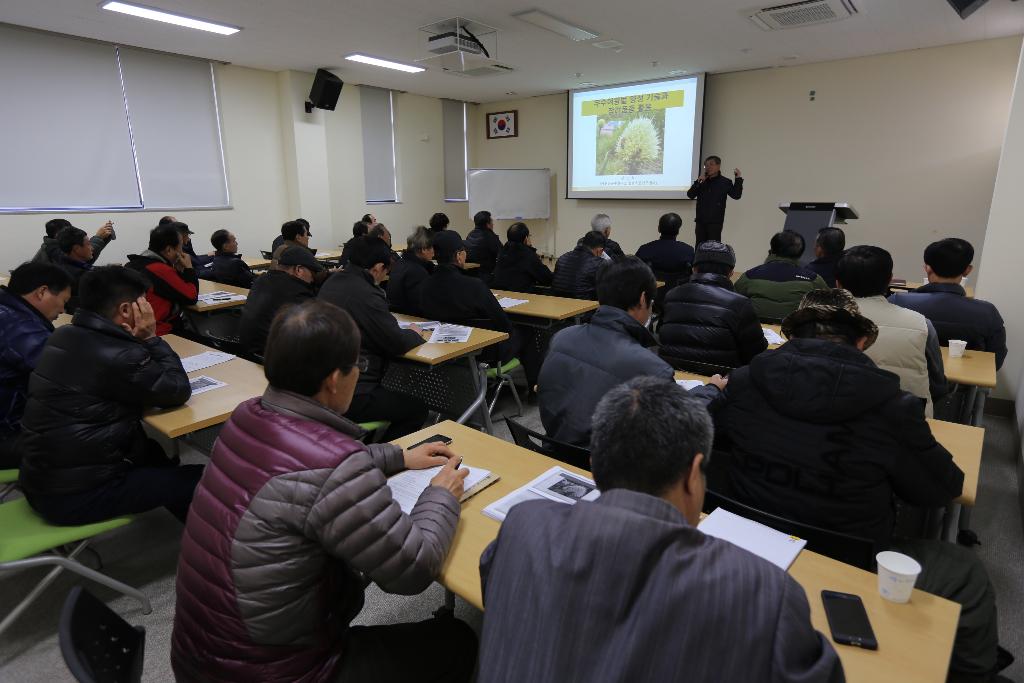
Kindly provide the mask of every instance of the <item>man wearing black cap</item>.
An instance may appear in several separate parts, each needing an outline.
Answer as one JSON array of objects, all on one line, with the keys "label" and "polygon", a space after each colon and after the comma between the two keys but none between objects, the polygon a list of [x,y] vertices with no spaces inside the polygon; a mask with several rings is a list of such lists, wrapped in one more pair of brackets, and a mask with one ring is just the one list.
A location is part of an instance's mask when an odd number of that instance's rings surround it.
[{"label": "man wearing black cap", "polygon": [[734,291],[731,278],[736,262],[735,252],[731,246],[717,241],[705,241],[698,246],[693,266],[693,275],[688,281],[670,290],[665,296],[663,313],[659,325],[660,355],[675,367],[686,369],[694,362],[724,368],[737,367],[749,363],[752,358],[766,349],[767,345],[761,326],[750,300]]},{"label": "man wearing black cap", "polygon": [[606,239],[602,232],[591,230],[580,239],[573,250],[562,255],[557,260],[551,284],[553,292],[559,296],[588,300],[597,300],[597,272],[605,262],[603,256]]},{"label": "man wearing black cap", "polygon": [[241,345],[246,352],[256,356],[262,356],[272,322],[279,309],[286,304],[299,304],[316,296],[313,284],[315,275],[323,271],[323,267],[308,249],[298,246],[286,247],[281,253],[278,267],[257,278],[243,307],[239,331]]},{"label": "man wearing black cap", "polygon": [[[41,246],[31,261],[38,263],[57,263],[60,259],[61,252],[57,240],[58,232],[67,227],[73,227],[69,220],[63,219],[52,219],[45,224],[45,235]],[[114,238],[113,222],[107,221],[89,240],[92,246],[92,255],[90,263],[95,263],[104,247]]]},{"label": "man wearing black cap", "polygon": [[901,388],[898,375],[880,368],[864,353],[878,339],[879,326],[862,315],[855,298],[846,290],[826,289],[807,292],[796,310],[784,319],[781,331],[790,341],[755,357],[748,366],[734,370],[722,395],[708,407],[715,421],[715,433],[728,441],[728,489],[740,502],[781,517],[874,541],[876,550],[894,549],[916,558],[924,569],[915,587],[961,603],[961,613],[950,665],[950,681],[989,681],[997,666],[997,632],[994,594],[983,566],[973,552],[949,542],[893,538],[896,498],[911,506],[944,507],[961,493],[964,477],[947,450],[936,441],[925,418],[923,402]]}]

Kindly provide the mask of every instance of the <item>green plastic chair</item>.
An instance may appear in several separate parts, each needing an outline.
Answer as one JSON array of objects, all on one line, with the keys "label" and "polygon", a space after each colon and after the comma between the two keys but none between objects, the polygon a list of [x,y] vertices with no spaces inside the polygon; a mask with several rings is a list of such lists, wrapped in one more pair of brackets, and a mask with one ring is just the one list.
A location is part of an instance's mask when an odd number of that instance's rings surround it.
[{"label": "green plastic chair", "polygon": [[[148,598],[140,591],[84,565],[75,558],[85,549],[92,538],[104,533],[130,524],[134,519],[128,515],[101,522],[78,526],[56,526],[48,523],[32,510],[26,499],[20,498],[0,505],[0,571],[43,566],[54,567],[0,623],[0,635],[52,584],[63,570],[67,570],[138,600],[145,614],[151,613],[152,609]],[[75,544],[68,553],[58,553],[57,549],[70,544]]]},{"label": "green plastic chair", "polygon": [[489,405],[489,414],[492,414],[502,388],[508,386],[512,394],[517,406],[517,411],[516,416],[521,416],[523,412],[521,400],[510,373],[517,368],[522,367],[518,358],[514,358],[498,367],[488,368],[486,371],[486,377],[488,381],[495,380],[499,380],[492,399]]},{"label": "green plastic chair", "polygon": [[19,474],[19,469],[4,469],[0,471],[0,502],[4,501],[8,496],[17,489],[17,485]]},{"label": "green plastic chair", "polygon": [[377,443],[383,434],[391,425],[390,421],[383,420],[379,421],[373,421],[361,423],[357,425],[369,434],[368,442],[373,443]]}]

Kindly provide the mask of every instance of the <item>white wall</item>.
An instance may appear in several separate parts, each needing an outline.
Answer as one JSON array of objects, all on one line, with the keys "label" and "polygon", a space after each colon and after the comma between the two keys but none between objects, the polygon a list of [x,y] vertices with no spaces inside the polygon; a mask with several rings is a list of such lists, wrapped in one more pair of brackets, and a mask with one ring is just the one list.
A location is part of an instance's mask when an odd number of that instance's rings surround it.
[{"label": "white wall", "polygon": [[[771,234],[780,229],[785,218],[776,206],[783,201],[850,201],[864,218],[849,225],[849,244],[876,243],[892,251],[898,272],[911,279],[921,276],[921,254],[926,243],[943,236],[963,236],[981,249],[1021,40],[1016,37],[794,67],[708,76],[703,153],[721,155],[726,172],[740,166],[747,183],[742,201],[729,201],[724,238],[736,247],[740,266],[751,266],[763,260]],[[613,217],[613,236],[628,251],[653,238],[659,215],[674,210],[684,217],[687,241],[692,241],[693,201],[565,200],[566,100],[565,94],[473,106],[469,123],[471,167],[550,167],[556,175],[555,202],[551,220],[531,222],[544,250],[566,251],[587,228],[593,214],[604,211]],[[520,118],[519,138],[485,140],[484,113],[517,108]],[[809,90],[817,91],[816,102],[808,101]]]},{"label": "white wall", "polygon": [[1009,353],[1000,374],[996,395],[1005,398],[1017,398],[1018,422],[1024,427],[1024,306],[1019,295],[1020,279],[1020,257],[1024,242],[1021,230],[1021,189],[1024,185],[1024,52],[1021,52],[1012,102],[989,214],[979,277],[976,292],[979,297],[990,301],[998,307],[1006,324]]}]

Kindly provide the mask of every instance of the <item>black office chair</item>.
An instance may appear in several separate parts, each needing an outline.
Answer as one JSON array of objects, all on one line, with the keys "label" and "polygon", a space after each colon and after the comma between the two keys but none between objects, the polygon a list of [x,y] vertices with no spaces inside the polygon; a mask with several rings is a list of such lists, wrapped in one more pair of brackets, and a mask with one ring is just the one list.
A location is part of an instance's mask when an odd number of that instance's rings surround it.
[{"label": "black office chair", "polygon": [[271,260],[273,257],[273,253],[269,251],[261,250],[260,252],[263,258],[266,259]]},{"label": "black office chair", "polygon": [[807,549],[868,571],[874,571],[875,546],[872,540],[825,529],[780,517],[754,508],[717,493],[707,489],[703,509],[706,514],[720,507],[728,511],[790,535],[796,536],[807,541]]},{"label": "black office chair", "polygon": [[542,434],[535,432],[520,424],[511,418],[504,419],[517,446],[549,456],[564,463],[590,471],[590,453],[588,449],[562,442]]},{"label": "black office chair", "polygon": [[666,271],[655,269],[651,266],[653,272],[657,281],[663,281],[665,284],[656,291],[653,307],[653,313],[659,320],[664,312],[664,300],[666,295],[670,290],[679,285],[688,281],[692,273],[692,269],[689,263],[685,268],[677,271]]},{"label": "black office chair", "polygon": [[145,637],[145,629],[140,626],[131,626],[102,602],[80,586],[75,586],[70,592],[63,606],[59,626],[59,643],[64,660],[74,678],[81,683],[138,683],[142,678]]},{"label": "black office chair", "polygon": [[763,324],[773,324],[778,325],[782,323],[786,316],[779,316],[759,315],[758,317],[760,322]]},{"label": "black office chair", "polygon": [[668,363],[675,369],[709,377],[715,374],[719,374],[723,376],[728,375],[734,368],[730,366],[705,363],[677,357],[664,353],[659,353],[662,359]]}]

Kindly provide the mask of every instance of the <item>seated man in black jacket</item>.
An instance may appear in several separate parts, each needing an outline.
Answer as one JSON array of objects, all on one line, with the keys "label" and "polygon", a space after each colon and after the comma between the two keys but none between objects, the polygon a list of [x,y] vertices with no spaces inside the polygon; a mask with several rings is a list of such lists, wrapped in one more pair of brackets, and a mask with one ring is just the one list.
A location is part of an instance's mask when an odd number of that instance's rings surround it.
[{"label": "seated man in black jacket", "polygon": [[79,309],[71,324],[57,328],[41,355],[29,383],[29,392],[23,419],[21,486],[31,506],[50,523],[68,525],[87,524],[163,506],[183,523],[203,466],[174,466],[157,443],[146,436],[141,423],[145,409],[179,407],[191,397],[190,383],[176,353],[155,333],[155,316],[144,295],[148,286],[142,276],[119,265],[93,269],[82,277]]},{"label": "seated man in black jacket", "polygon": [[202,266],[197,268],[198,276],[203,279],[248,289],[252,287],[255,276],[238,252],[237,236],[225,229],[219,229],[212,234],[211,242],[215,250],[214,256]]},{"label": "seated man in black jacket", "polygon": [[[59,260],[60,250],[57,241],[57,235],[62,229],[73,226],[68,219],[52,219],[45,224],[45,235],[41,246],[33,258],[32,262],[43,263],[55,263]],[[104,248],[114,237],[113,222],[107,221],[90,239],[93,249],[92,264],[96,261]]]},{"label": "seated man in black jacket", "polygon": [[57,236],[59,254],[55,256],[54,264],[59,266],[68,274],[72,281],[70,298],[65,307],[66,312],[73,314],[77,308],[79,296],[79,284],[81,277],[93,267],[93,245],[86,232],[73,226],[69,226],[62,229]]},{"label": "seated man in black jacket", "polygon": [[466,276],[463,272],[467,257],[466,246],[456,231],[446,230],[434,236],[434,246],[438,267],[422,288],[422,307],[425,317],[443,322],[468,325],[509,333],[511,337],[498,345],[496,351],[485,353],[483,359],[504,364],[515,358],[519,359],[526,375],[528,394],[531,399],[542,359],[532,328],[513,325],[493,294],[481,279]]},{"label": "seated man in black jacket", "polygon": [[278,267],[257,278],[242,309],[241,319],[239,327],[240,344],[247,353],[257,357],[262,357],[272,322],[280,308],[289,304],[300,304],[315,297],[314,277],[325,269],[305,247],[295,246],[287,248],[281,253]]},{"label": "seated man in black jacket", "polygon": [[591,229],[600,232],[605,236],[606,240],[604,251],[602,257],[606,260],[622,260],[625,256],[620,245],[615,241],[610,238],[612,223],[610,216],[604,213],[597,213],[591,220]]},{"label": "seated man in black jacket", "polygon": [[815,259],[806,265],[808,269],[818,274],[829,287],[836,288],[836,266],[845,249],[845,232],[839,227],[826,227],[818,231],[814,248]]},{"label": "seated man in black jacket", "polygon": [[524,292],[533,292],[537,286],[550,286],[553,278],[551,270],[541,262],[531,241],[529,229],[525,223],[517,222],[510,226],[507,232],[507,240],[498,257],[492,279],[492,286],[496,289]]},{"label": "seated man in black jacket", "polygon": [[419,226],[407,239],[407,248],[392,266],[387,284],[387,299],[392,310],[411,315],[422,316],[421,302],[422,286],[433,272],[435,267],[433,262],[434,252],[431,233],[423,226]]},{"label": "seated man in black jacket", "polygon": [[732,372],[724,394],[710,406],[717,432],[729,446],[728,483],[735,498],[760,510],[797,521],[872,540],[878,550],[891,548],[915,557],[924,569],[915,586],[961,603],[962,611],[950,671],[982,680],[995,668],[997,638],[994,596],[983,567],[971,551],[947,542],[894,539],[894,498],[921,507],[945,506],[961,493],[964,474],[932,435],[920,400],[901,389],[898,375],[878,368],[863,351],[877,339],[878,327],[861,314],[854,299],[846,290],[830,289],[809,292],[781,326],[788,343],[757,356],[749,365]]},{"label": "seated man in black jacket", "polygon": [[450,221],[447,215],[443,213],[437,212],[432,215],[429,221],[429,230],[432,235],[448,228]]},{"label": "seated man in black jacket", "polygon": [[697,247],[692,275],[689,281],[674,288],[665,295],[664,312],[659,323],[660,355],[676,367],[688,370],[687,362],[730,368],[748,364],[752,358],[766,349],[768,345],[753,306],[748,298],[735,292],[730,278],[736,263],[735,253],[731,246],[715,241],[704,241]]},{"label": "seated man in black jacket", "polygon": [[391,251],[382,239],[367,236],[353,240],[349,255],[349,261],[344,270],[331,276],[321,288],[318,297],[347,311],[360,329],[361,335],[360,359],[365,365],[361,368],[353,399],[345,416],[356,423],[385,420],[392,424],[382,438],[387,442],[421,428],[427,417],[427,409],[423,402],[407,394],[396,393],[385,388],[381,385],[391,359],[396,358],[424,343],[423,331],[417,326],[403,330],[388,308],[387,297],[379,285],[387,278],[391,265]]},{"label": "seated man in black jacket", "polygon": [[577,243],[574,249],[560,256],[557,260],[551,286],[554,295],[592,301],[597,299],[597,271],[606,263],[602,257],[606,240],[603,234],[597,231],[588,231]]},{"label": "seated man in black jacket", "polygon": [[494,269],[502,246],[500,239],[494,232],[494,225],[491,213],[487,211],[479,211],[474,216],[474,228],[467,236],[465,242],[467,253],[467,260],[472,263],[479,263],[480,275],[486,279],[490,276]]}]

